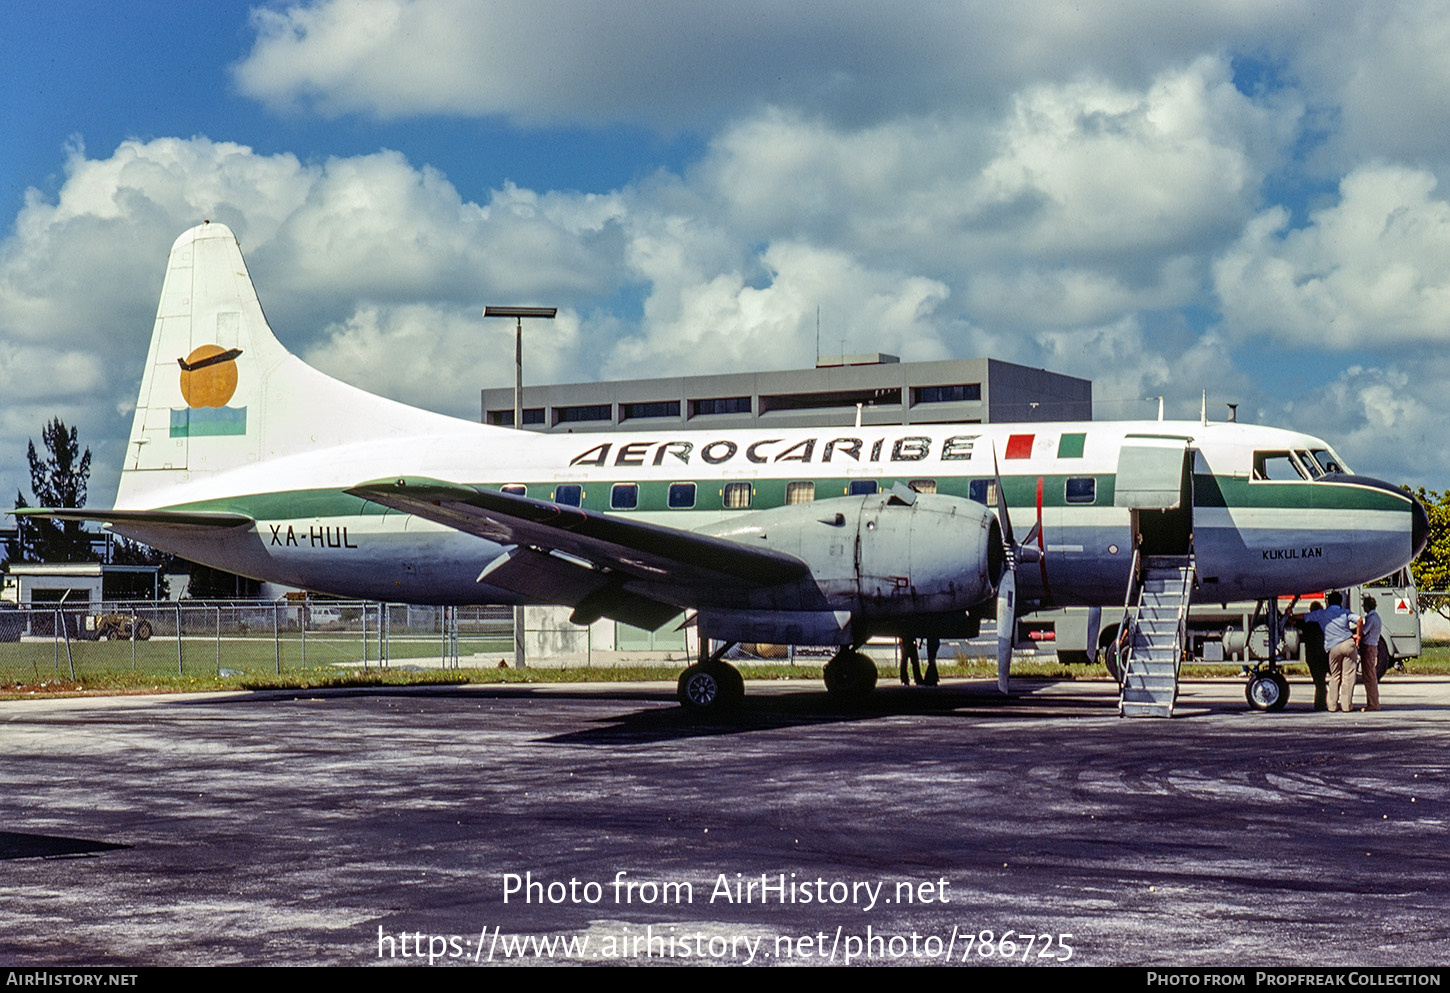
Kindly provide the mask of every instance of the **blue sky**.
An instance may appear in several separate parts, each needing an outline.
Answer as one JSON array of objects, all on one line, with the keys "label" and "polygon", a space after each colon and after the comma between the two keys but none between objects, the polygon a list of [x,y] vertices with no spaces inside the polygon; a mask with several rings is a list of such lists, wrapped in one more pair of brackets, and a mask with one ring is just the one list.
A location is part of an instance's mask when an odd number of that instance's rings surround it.
[{"label": "blue sky", "polygon": [[479,388],[511,381],[509,342],[477,316],[485,302],[559,305],[550,347],[533,350],[527,376],[536,382],[812,365],[818,307],[825,346],[922,358],[987,355],[1094,378],[1098,417],[1148,416],[1162,394],[1172,415],[1195,417],[1205,388],[1213,417],[1236,401],[1242,418],[1320,433],[1360,471],[1435,489],[1450,486],[1442,415],[1450,289],[1450,203],[1442,180],[1450,161],[1450,7],[1426,0],[1371,4],[1297,2],[924,4],[643,1],[624,6],[552,0],[327,0],[309,4],[17,2],[1,7],[0,278],[0,486],[25,488],[24,445],[52,415],[66,417],[95,451],[92,503],[110,502],[170,241],[205,216],[235,228],[273,327],[288,347],[332,374],[405,401],[476,418]]}]

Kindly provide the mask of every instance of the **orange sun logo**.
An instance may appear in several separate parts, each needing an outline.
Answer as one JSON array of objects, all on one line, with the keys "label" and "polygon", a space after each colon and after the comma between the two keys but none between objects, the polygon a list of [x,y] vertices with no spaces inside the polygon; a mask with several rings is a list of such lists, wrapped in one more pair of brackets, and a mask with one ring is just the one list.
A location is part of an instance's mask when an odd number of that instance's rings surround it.
[{"label": "orange sun logo", "polygon": [[177,360],[181,368],[180,389],[189,408],[224,407],[234,394],[238,383],[238,370],[234,360],[242,353],[240,349],[224,349],[214,344],[206,344],[195,349],[184,359]]}]

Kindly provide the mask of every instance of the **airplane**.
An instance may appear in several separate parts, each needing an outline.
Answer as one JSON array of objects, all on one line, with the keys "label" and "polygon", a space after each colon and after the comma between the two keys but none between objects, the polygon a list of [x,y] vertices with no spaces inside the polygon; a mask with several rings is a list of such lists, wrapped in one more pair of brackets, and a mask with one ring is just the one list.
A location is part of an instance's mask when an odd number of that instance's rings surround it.
[{"label": "airplane", "polygon": [[[225,225],[208,221],[180,235],[170,254],[114,509],[18,510],[55,519],[99,521],[117,533],[189,559],[245,576],[348,597],[426,604],[551,604],[571,607],[577,624],[608,618],[653,629],[688,611],[700,634],[700,658],[679,677],[680,703],[706,714],[739,704],[744,681],[722,656],[740,641],[837,647],[824,675],[828,691],[849,700],[871,691],[877,670],[859,648],[873,635],[970,637],[996,612],[1000,688],[1006,693],[1013,624],[1021,609],[1043,605],[1119,605],[1147,555],[1192,554],[1198,598],[1223,602],[1355,585],[1397,571],[1418,554],[1429,532],[1425,509],[1399,487],[1351,472],[1328,444],[1308,434],[1235,422],[1137,421],[632,431],[555,436],[481,424],[410,407],[327,377],[287,351],[270,329],[235,237]],[[1019,541],[1012,516],[1034,522]]]}]

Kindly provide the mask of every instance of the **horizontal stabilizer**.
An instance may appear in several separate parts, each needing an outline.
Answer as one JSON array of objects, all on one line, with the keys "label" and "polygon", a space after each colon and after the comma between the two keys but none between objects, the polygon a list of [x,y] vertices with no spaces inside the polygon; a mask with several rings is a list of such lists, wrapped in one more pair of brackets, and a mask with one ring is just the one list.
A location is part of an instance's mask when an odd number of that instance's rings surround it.
[{"label": "horizontal stabilizer", "polygon": [[18,517],[33,517],[63,521],[98,522],[111,525],[182,528],[217,529],[248,528],[255,525],[255,520],[247,515],[225,512],[210,512],[147,510],[96,510],[80,508],[18,508],[11,512]]}]

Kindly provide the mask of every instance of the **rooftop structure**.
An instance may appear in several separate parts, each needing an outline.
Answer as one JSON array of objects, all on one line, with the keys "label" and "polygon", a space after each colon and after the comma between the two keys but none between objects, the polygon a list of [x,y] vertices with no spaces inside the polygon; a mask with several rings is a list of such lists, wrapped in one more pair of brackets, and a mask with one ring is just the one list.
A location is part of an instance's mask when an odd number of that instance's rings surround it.
[{"label": "rooftop structure", "polygon": [[[526,429],[553,432],[581,432],[636,428],[803,427],[853,424],[860,404],[861,423],[868,425],[1083,420],[1092,419],[1092,381],[986,358],[901,363],[895,355],[875,354],[826,357],[815,369],[709,375],[524,387],[522,424]],[[512,387],[482,389],[482,420],[490,425],[513,426],[514,400]]]}]

